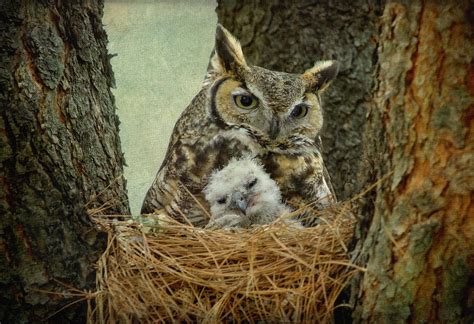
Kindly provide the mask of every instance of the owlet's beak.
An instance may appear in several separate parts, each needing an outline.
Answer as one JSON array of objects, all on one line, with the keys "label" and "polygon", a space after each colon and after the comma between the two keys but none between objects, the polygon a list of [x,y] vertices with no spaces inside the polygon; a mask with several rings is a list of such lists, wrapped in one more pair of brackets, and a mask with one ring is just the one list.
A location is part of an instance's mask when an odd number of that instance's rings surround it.
[{"label": "owlet's beak", "polygon": [[241,211],[245,216],[247,209],[247,205],[248,205],[246,200],[240,192],[236,192],[232,194],[231,201],[231,205],[232,205]]}]

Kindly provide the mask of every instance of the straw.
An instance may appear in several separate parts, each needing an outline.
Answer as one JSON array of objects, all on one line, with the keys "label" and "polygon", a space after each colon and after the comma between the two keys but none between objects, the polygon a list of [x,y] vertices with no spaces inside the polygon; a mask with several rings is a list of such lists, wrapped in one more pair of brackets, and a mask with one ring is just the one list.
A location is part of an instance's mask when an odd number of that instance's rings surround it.
[{"label": "straw", "polygon": [[266,321],[307,322],[326,322],[332,319],[335,307],[348,307],[336,303],[337,298],[355,273],[364,269],[349,263],[346,245],[352,235],[355,221],[348,209],[348,204],[341,203],[317,214],[323,220],[316,227],[298,228],[280,220],[269,225],[231,231],[203,229],[180,223],[170,218],[163,211],[140,221],[129,218],[101,215],[95,210],[91,216],[100,227],[108,233],[108,247],[98,262],[97,277],[97,289],[89,309],[89,321],[97,323],[116,322],[154,322],[167,321],[212,323],[225,321],[248,322]]}]

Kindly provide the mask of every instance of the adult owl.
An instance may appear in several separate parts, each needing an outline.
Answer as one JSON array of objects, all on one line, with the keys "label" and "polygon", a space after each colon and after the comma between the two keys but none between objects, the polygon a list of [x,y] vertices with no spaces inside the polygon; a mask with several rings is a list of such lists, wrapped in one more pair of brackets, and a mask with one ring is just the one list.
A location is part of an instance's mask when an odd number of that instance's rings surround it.
[{"label": "adult owl", "polygon": [[268,70],[257,66],[249,65],[246,61],[239,43],[223,26],[217,25],[215,47],[202,88],[182,114],[174,128],[165,158],[143,202],[141,213],[147,214],[163,208],[174,218],[200,227],[205,226],[209,218],[202,210],[210,208],[205,199],[203,191],[213,170],[222,169],[231,159],[249,155],[258,159],[280,188],[285,203],[296,209],[310,204],[313,208],[320,209],[336,200],[320,151],[319,135],[323,122],[320,94],[338,74],[338,63],[334,61],[320,61],[302,74],[293,74]]},{"label": "adult owl", "polygon": [[252,158],[245,157],[241,159],[233,159],[221,170],[217,170],[211,175],[208,183],[204,189],[205,197],[209,204],[212,218],[206,227],[211,228],[247,228],[253,225],[269,224],[276,220],[281,215],[290,213],[291,211],[281,200],[281,194],[278,186],[274,180],[270,178],[269,174],[264,171],[263,167],[259,162]]}]

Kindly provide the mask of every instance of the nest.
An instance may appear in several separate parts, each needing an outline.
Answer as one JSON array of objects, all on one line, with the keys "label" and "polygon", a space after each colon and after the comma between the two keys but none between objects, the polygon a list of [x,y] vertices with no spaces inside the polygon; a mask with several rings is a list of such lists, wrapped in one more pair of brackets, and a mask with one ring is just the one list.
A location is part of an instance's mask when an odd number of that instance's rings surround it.
[{"label": "nest", "polygon": [[140,221],[130,219],[119,220],[104,216],[93,216],[97,223],[108,232],[108,247],[98,262],[97,283],[98,291],[95,295],[94,308],[90,310],[90,320],[94,322],[171,322],[220,322],[224,321],[267,322],[325,322],[331,320],[335,307],[345,307],[345,305],[336,305],[337,298],[355,272],[362,270],[348,262],[346,244],[352,235],[354,220],[349,217],[344,205],[339,205],[336,209],[326,212],[332,215],[329,220],[311,228],[296,228],[281,221],[265,226],[233,231],[202,229],[179,223],[166,217],[158,216]]}]

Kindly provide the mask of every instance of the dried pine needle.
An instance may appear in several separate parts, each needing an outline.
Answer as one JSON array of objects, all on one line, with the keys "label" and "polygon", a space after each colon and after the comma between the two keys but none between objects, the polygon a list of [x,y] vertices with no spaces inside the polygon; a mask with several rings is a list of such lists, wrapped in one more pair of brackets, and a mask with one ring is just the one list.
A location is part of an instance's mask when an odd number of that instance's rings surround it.
[{"label": "dried pine needle", "polygon": [[112,321],[129,322],[138,321],[142,322],[175,321],[212,323],[227,320],[253,322],[260,321],[319,322],[330,321],[339,295],[355,272],[365,270],[349,263],[346,245],[352,234],[354,221],[344,203],[319,216],[328,220],[315,227],[301,229],[287,226],[284,222],[276,222],[270,225],[235,231],[201,229],[177,222],[162,215],[141,222],[130,220],[115,220],[109,216],[101,216],[95,213],[92,217],[100,227],[108,232],[108,247],[98,262],[97,279],[97,291],[93,305],[89,311],[91,322],[103,323]]}]

